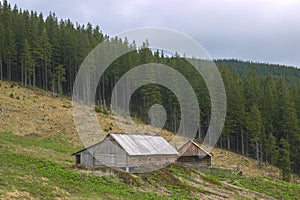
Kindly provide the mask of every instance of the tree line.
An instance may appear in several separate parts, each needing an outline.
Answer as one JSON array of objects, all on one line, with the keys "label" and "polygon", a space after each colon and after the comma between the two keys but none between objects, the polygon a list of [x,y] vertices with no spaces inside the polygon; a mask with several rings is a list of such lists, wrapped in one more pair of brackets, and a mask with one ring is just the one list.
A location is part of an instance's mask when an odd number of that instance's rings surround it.
[{"label": "tree line", "polygon": [[70,94],[72,90],[72,84],[75,78],[76,73],[82,61],[91,49],[95,47],[99,42],[103,41],[105,37],[100,30],[99,26],[93,28],[91,24],[84,25],[74,24],[69,20],[58,20],[54,13],[51,13],[45,18],[42,13],[31,11],[18,9],[16,5],[13,8],[6,0],[0,6],[0,78],[12,81],[19,81],[22,85],[27,86],[39,87],[59,94],[63,93]]},{"label": "tree line", "polygon": [[264,162],[270,164],[275,165],[281,168],[284,180],[289,180],[291,171],[299,173],[300,155],[300,147],[299,149],[300,135],[299,129],[300,109],[299,104],[300,91],[299,82],[294,82],[288,83],[283,76],[275,80],[270,73],[266,76],[258,76],[254,68],[248,75],[242,78],[228,68],[222,66],[220,69],[223,75],[223,79],[225,83],[227,98],[227,115],[224,129],[219,142],[220,147],[235,151],[245,155],[251,155],[257,159],[259,166]]},{"label": "tree line", "polygon": [[[23,85],[29,87],[37,87],[47,90],[59,95],[71,95],[76,74],[83,60],[96,45],[106,39],[115,44],[132,50],[113,62],[99,81],[95,100],[99,107],[109,111],[111,103],[111,94],[115,85],[124,74],[134,67],[146,63],[160,63],[170,66],[182,74],[191,84],[197,96],[200,110],[200,126],[196,138],[200,140],[205,137],[210,119],[210,103],[209,92],[203,79],[197,72],[190,63],[178,55],[166,56],[163,51],[153,51],[148,48],[148,40],[139,48],[134,42],[130,43],[126,39],[110,38],[102,33],[99,26],[74,24],[69,20],[58,20],[54,13],[50,13],[47,17],[32,11],[18,9],[17,6],[12,7],[6,0],[0,6],[0,79],[19,82]],[[227,114],[224,128],[217,145],[223,148],[256,158],[259,166],[264,163],[278,166],[282,171],[283,179],[289,180],[291,172],[300,173],[300,133],[299,129],[300,117],[300,70],[292,67],[248,62],[243,62],[236,60],[217,60],[216,63],[221,73],[225,85],[227,100]],[[130,100],[130,110],[132,116],[147,123],[149,122],[148,110],[154,104],[160,104],[164,106],[168,115],[165,128],[176,133],[180,123],[181,110],[175,95],[168,89],[160,85],[149,84],[141,87],[133,95]],[[175,85],[179,83],[173,80]]]}]

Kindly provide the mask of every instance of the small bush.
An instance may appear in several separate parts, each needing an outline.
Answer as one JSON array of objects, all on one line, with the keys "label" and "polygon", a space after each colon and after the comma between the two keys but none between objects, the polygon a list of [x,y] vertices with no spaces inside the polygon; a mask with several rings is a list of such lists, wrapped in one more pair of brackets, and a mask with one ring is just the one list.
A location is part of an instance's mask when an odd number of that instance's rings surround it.
[{"label": "small bush", "polygon": [[101,112],[101,107],[99,106],[95,106],[95,112],[99,112],[97,113]]},{"label": "small bush", "polygon": [[103,108],[99,106],[95,106],[95,112],[105,114],[103,115],[107,115],[110,113],[108,111]]},{"label": "small bush", "polygon": [[10,87],[13,88],[16,86],[16,83],[11,83]]},{"label": "small bush", "polygon": [[12,92],[9,96],[10,98],[14,98],[14,94]]},{"label": "small bush", "polygon": [[62,107],[65,108],[70,108],[70,106],[63,104]]}]

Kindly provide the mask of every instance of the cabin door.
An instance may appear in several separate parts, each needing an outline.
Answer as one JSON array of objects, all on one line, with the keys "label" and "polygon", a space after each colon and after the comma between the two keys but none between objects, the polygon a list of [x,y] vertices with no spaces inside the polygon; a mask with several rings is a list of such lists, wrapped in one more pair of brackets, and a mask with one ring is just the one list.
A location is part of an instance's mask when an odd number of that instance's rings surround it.
[{"label": "cabin door", "polygon": [[81,158],[79,153],[77,156],[76,154],[76,165],[82,164],[81,163]]}]

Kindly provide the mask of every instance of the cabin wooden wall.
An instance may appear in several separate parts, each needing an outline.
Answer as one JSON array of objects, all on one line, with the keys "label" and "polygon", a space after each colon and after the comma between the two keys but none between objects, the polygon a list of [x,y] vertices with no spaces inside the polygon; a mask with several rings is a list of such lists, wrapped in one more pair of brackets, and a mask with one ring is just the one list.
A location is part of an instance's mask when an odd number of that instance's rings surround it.
[{"label": "cabin wooden wall", "polygon": [[194,168],[203,167],[209,167],[211,164],[211,157],[207,155],[207,156],[200,158],[202,157],[194,156],[182,156],[178,158],[177,162],[183,163],[189,166],[196,167]]},{"label": "cabin wooden wall", "polygon": [[177,160],[177,155],[156,155],[152,156],[130,156],[129,159],[129,165],[130,167],[134,167],[148,164],[155,165],[159,165],[163,166],[168,164],[173,163]]},{"label": "cabin wooden wall", "polygon": [[184,146],[178,150],[179,154],[178,162],[197,168],[202,167],[207,167],[211,165],[211,156],[209,155],[204,151],[192,142],[191,141],[187,143]]},{"label": "cabin wooden wall", "polygon": [[191,142],[190,142],[186,144],[182,147],[182,148],[178,150],[180,156],[187,156],[202,155],[204,156],[207,155],[205,152]]},{"label": "cabin wooden wall", "polygon": [[93,167],[93,157],[89,151],[87,150],[85,150],[81,152],[76,154],[75,157],[76,159],[76,155],[80,155],[80,164],[90,167]]},{"label": "cabin wooden wall", "polygon": [[104,165],[114,167],[126,167],[128,162],[128,157],[126,152],[122,149],[118,143],[110,138],[106,138],[105,140],[97,145],[95,149],[94,155],[95,159],[94,164],[96,166],[102,166]]}]

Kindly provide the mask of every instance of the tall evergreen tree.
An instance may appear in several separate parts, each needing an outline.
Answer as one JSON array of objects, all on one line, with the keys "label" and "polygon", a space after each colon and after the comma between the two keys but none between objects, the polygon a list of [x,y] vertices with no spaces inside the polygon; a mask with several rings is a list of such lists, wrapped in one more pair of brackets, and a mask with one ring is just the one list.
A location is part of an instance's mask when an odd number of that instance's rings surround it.
[{"label": "tall evergreen tree", "polygon": [[282,176],[283,180],[288,181],[290,180],[291,170],[290,149],[290,145],[287,140],[286,140],[283,138],[281,138],[279,144],[279,155],[278,164],[281,169],[282,172]]},{"label": "tall evergreen tree", "polygon": [[259,110],[257,106],[255,104],[251,107],[250,111],[247,114],[247,130],[249,133],[251,137],[251,141],[255,149],[256,158],[258,162],[258,166],[261,167],[260,153],[260,149],[259,145],[261,134],[262,124],[261,115]]},{"label": "tall evergreen tree", "polygon": [[266,162],[272,165],[276,165],[279,157],[279,153],[277,144],[275,136],[271,133],[267,136],[265,143],[265,146]]},{"label": "tall evergreen tree", "polygon": [[27,40],[25,39],[23,43],[23,48],[21,59],[22,57],[22,75],[24,82],[21,83],[27,86],[28,82],[28,80],[30,85],[31,84],[30,81],[29,81],[31,76],[33,72],[33,61],[30,49],[30,46]]},{"label": "tall evergreen tree", "polygon": [[55,73],[52,74],[52,78],[51,82],[53,90],[52,91],[57,93],[59,97],[60,98],[63,93],[63,87],[62,83],[66,81],[65,76],[65,70],[62,65],[58,65],[60,66],[55,67]]},{"label": "tall evergreen tree", "polygon": [[[0,80],[3,80],[3,60],[4,44],[4,27],[1,21],[0,22]],[[1,17],[1,12],[0,15]]]},{"label": "tall evergreen tree", "polygon": [[244,80],[244,93],[245,99],[247,99],[245,106],[246,113],[247,112],[249,112],[253,105],[259,105],[261,98],[261,94],[262,94],[260,85],[260,81],[253,67],[250,73]]},{"label": "tall evergreen tree", "polygon": [[42,81],[43,88],[46,90],[48,90],[48,76],[49,72],[48,67],[51,62],[52,48],[48,38],[46,29],[47,28],[43,27],[40,35],[40,39],[39,40],[42,52],[41,51],[42,57],[42,69],[41,71],[43,72]]},{"label": "tall evergreen tree", "polygon": [[[244,122],[244,115],[245,115],[244,111],[244,107],[243,90],[241,81],[230,69],[226,68],[221,68],[222,73],[223,75],[223,79],[225,86],[226,90],[227,104],[227,112],[225,124],[224,131],[223,130],[224,135],[227,135],[227,147],[229,150],[231,149],[230,144],[230,137],[231,135],[235,135],[235,142],[236,146],[235,148],[237,152],[239,148],[239,138],[240,134],[242,134],[242,125]],[[241,143],[240,145],[243,146]]]}]

